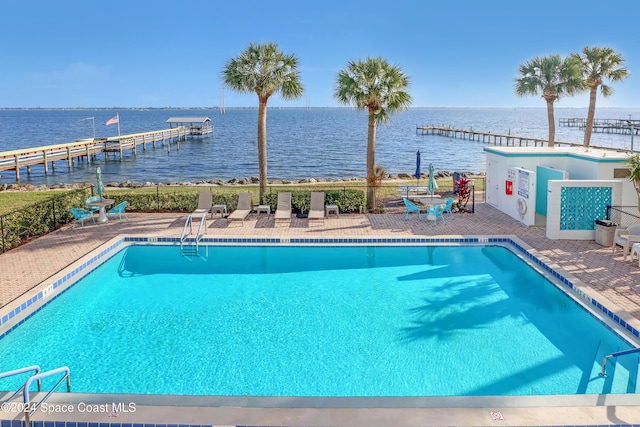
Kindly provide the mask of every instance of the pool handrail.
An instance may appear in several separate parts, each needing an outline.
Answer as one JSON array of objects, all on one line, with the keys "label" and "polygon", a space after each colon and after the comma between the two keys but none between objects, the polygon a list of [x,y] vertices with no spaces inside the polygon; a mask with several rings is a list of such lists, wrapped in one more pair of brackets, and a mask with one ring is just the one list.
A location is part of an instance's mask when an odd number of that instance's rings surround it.
[{"label": "pool handrail", "polygon": [[636,348],[634,348],[617,352],[612,353],[607,355],[603,357],[601,364],[601,369],[600,376],[602,377],[606,377],[606,364],[609,359],[615,357],[622,356],[635,353],[640,353],[640,347]]},{"label": "pool handrail", "polygon": [[[192,216],[193,215],[189,214],[185,222],[180,239],[180,244],[181,248],[188,235],[192,234],[193,230],[192,225]],[[189,231],[187,234],[187,227],[189,227]]]},{"label": "pool handrail", "polygon": [[[23,387],[23,397],[25,421],[26,426],[30,426],[30,414],[38,409],[57,388],[62,382],[62,381],[66,379],[67,392],[71,392],[70,379],[70,370],[66,365],[61,367],[34,375],[27,379]],[[29,387],[33,381],[40,381],[44,378],[64,372],[64,374],[47,394],[35,405],[30,405]]]},{"label": "pool handrail", "polygon": [[206,214],[205,212],[202,216],[200,224],[195,239],[196,249],[198,248],[198,244],[199,242],[202,238],[205,233],[206,235]]},{"label": "pool handrail", "polygon": [[[41,371],[40,367],[36,365],[32,365],[34,366],[29,366],[5,372],[0,373],[0,379],[6,378],[12,376],[18,375],[24,373],[34,371],[37,376]],[[20,388],[13,393],[5,402],[8,402],[15,398],[24,388],[26,384],[23,384]],[[37,384],[38,386],[38,392],[42,391],[41,390],[41,380],[38,380]]]}]

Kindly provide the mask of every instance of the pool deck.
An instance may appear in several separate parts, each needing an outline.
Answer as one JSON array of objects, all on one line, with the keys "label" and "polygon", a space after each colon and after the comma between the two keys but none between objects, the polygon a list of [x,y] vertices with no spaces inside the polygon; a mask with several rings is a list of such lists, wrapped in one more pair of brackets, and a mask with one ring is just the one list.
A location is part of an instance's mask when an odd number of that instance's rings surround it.
[{"label": "pool deck", "polygon": [[[375,214],[342,214],[339,218],[332,216],[322,223],[309,225],[308,220],[293,218],[289,226],[274,226],[273,216],[252,214],[244,223],[236,222],[229,224],[218,216],[207,220],[207,237],[275,237],[334,238],[357,237],[384,238],[395,237],[515,235],[552,263],[581,281],[621,309],[640,320],[640,269],[637,262],[623,261],[621,251],[613,252],[610,247],[603,247],[592,241],[550,240],[545,237],[545,229],[541,227],[526,227],[487,204],[477,204],[475,214],[457,214],[445,224],[420,221],[412,214],[407,220],[402,213]],[[594,406],[572,406],[571,401],[565,406],[539,404],[534,407],[501,406],[494,401],[491,406],[482,406],[482,398],[475,398],[476,406],[465,408],[286,408],[181,407],[182,409],[141,405],[136,414],[124,414],[119,418],[97,418],[100,422],[191,423],[211,425],[287,425],[291,426],[340,425],[367,426],[496,425],[511,426],[640,424],[640,398],[636,393],[633,405],[611,406],[603,396]],[[179,237],[187,214],[143,214],[129,213],[129,221],[87,226],[73,230],[70,225],[0,255],[0,308],[9,303],[109,240],[120,235]],[[169,421],[168,413],[177,414],[183,412],[185,418]],[[45,420],[45,415],[36,414],[33,420]]]}]

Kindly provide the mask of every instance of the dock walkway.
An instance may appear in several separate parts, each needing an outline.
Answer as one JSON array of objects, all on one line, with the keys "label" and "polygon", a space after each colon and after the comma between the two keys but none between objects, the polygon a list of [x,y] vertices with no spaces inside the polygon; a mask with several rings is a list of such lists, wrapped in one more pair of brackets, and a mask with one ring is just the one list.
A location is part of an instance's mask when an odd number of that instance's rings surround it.
[{"label": "dock walkway", "polygon": [[178,143],[192,134],[187,126],[174,127],[176,128],[117,136],[106,138],[94,138],[84,139],[69,143],[43,146],[0,152],[0,171],[15,170],[17,182],[20,178],[20,167],[26,167],[29,174],[32,165],[43,165],[46,174],[50,164],[52,169],[55,169],[55,161],[66,161],[68,168],[72,168],[75,158],[86,158],[89,163],[97,154],[102,153],[106,156],[110,153],[118,153],[121,160],[124,150],[131,150],[135,156],[140,145],[144,151],[149,143],[155,148],[157,143],[166,144],[170,150],[170,143]]},{"label": "dock walkway", "polygon": [[[633,133],[635,135],[640,135],[640,120],[626,119],[594,119],[592,131],[599,133],[622,134],[629,135]],[[559,126],[572,127],[577,127],[583,130],[586,126],[586,118],[559,118]]]},{"label": "dock walkway", "polygon": [[[479,141],[483,143],[503,146],[535,147],[548,145],[547,139],[524,136],[519,136],[508,134],[502,134],[485,131],[479,131],[471,129],[462,129],[445,126],[416,126],[416,133],[423,135],[436,135],[459,139],[465,139],[473,141]],[[567,142],[555,140],[554,143],[557,146],[583,147],[583,143]],[[625,149],[594,145],[590,145],[591,148],[598,149],[620,151],[630,151]],[[640,129],[640,122],[638,126]]]}]

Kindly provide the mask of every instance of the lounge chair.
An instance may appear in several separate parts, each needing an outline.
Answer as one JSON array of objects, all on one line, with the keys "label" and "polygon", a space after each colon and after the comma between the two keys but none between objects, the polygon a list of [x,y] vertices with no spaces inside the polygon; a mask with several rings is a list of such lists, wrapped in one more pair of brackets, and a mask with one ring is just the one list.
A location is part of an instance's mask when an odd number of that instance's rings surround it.
[{"label": "lounge chair", "polygon": [[280,222],[289,222],[290,224],[292,211],[291,202],[291,192],[279,192],[276,210],[274,218],[276,225]]},{"label": "lounge chair", "polygon": [[453,218],[452,208],[453,208],[454,199],[449,197],[445,199],[444,207],[443,209],[443,213],[448,213],[451,218]]},{"label": "lounge chair", "polygon": [[250,213],[252,208],[252,193],[248,192],[240,193],[238,197],[238,202],[237,207],[227,218],[227,222],[236,221],[244,221]]},{"label": "lounge chair", "polygon": [[99,211],[100,207],[98,206],[91,206],[90,203],[93,202],[98,201],[102,201],[104,197],[100,196],[93,196],[88,198],[85,202],[86,209],[95,212]]},{"label": "lounge chair", "polygon": [[631,248],[634,243],[640,242],[640,224],[636,224],[625,228],[617,228],[615,231],[612,248],[612,251],[615,252],[617,244],[623,248],[623,260],[626,261],[626,258],[629,253]]},{"label": "lounge chair", "polygon": [[200,217],[204,214],[211,212],[212,202],[212,195],[211,191],[200,191],[199,193],[198,204],[196,210],[192,214],[193,217]]},{"label": "lounge chair", "polygon": [[123,215],[128,222],[128,217],[125,212],[125,209],[128,203],[127,201],[123,201],[109,210],[107,213],[107,217],[112,216],[110,215],[117,216],[119,219],[120,224],[122,221],[122,217]]},{"label": "lounge chair", "polygon": [[437,205],[432,205],[427,208],[427,215],[426,217],[427,221],[432,218],[434,221],[434,227],[437,223],[437,220],[441,218],[442,222],[446,224],[446,222],[443,215],[444,209],[445,204],[435,204]]},{"label": "lounge chair", "polygon": [[311,198],[310,209],[308,215],[309,221],[314,220],[322,220],[324,224],[325,212],[325,202],[324,204],[325,196],[325,192],[311,192]]},{"label": "lounge chair", "polygon": [[95,225],[95,219],[92,211],[83,209],[81,208],[70,208],[70,212],[71,212],[74,218],[74,221],[72,227],[74,229],[77,222],[80,222],[82,229],[84,226],[84,221],[85,219],[90,217]]},{"label": "lounge chair", "polygon": [[408,215],[413,212],[417,213],[419,219],[421,216],[420,209],[421,208],[406,198],[402,197],[405,205],[405,219],[408,219]]}]

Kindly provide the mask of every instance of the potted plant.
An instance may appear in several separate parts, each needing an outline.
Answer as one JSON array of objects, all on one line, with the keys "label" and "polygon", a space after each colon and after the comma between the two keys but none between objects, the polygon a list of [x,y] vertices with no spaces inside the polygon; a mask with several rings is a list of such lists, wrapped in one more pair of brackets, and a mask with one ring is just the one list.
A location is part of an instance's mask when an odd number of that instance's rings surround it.
[{"label": "potted plant", "polygon": [[457,209],[462,212],[467,212],[466,206],[470,198],[471,193],[471,189],[469,185],[470,181],[467,177],[461,176],[459,180],[456,183],[459,198],[457,204]]}]

